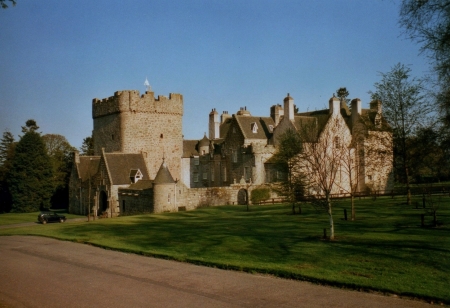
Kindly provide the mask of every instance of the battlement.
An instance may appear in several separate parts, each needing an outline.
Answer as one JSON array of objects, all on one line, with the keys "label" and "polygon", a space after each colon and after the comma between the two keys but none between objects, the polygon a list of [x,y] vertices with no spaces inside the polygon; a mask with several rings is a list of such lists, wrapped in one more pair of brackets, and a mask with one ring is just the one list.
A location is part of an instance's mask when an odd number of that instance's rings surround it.
[{"label": "battlement", "polygon": [[125,90],[123,91],[116,91],[113,96],[102,99],[94,98],[92,101],[92,115],[93,119],[114,114],[128,112],[139,113],[168,114],[183,115],[183,96],[180,94],[170,93],[168,98],[165,96],[154,97],[154,92],[147,91],[142,96],[138,90]]}]

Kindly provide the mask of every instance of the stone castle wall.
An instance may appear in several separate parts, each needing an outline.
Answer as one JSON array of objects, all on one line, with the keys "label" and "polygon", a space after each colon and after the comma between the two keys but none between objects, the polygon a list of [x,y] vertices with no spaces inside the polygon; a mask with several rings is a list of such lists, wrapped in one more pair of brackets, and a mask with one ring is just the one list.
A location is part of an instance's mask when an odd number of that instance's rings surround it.
[{"label": "stone castle wall", "polygon": [[147,92],[140,97],[139,91],[132,91],[118,91],[111,97],[100,100],[94,98],[92,104],[94,126],[93,135],[95,144],[94,149],[96,155],[100,155],[103,147],[107,153],[117,151],[124,153],[143,153],[151,179],[155,177],[163,157],[171,171],[173,178],[181,179],[181,159],[183,148],[182,123],[183,107],[183,97],[179,94],[171,94],[168,98],[164,96],[154,97],[154,92]]}]

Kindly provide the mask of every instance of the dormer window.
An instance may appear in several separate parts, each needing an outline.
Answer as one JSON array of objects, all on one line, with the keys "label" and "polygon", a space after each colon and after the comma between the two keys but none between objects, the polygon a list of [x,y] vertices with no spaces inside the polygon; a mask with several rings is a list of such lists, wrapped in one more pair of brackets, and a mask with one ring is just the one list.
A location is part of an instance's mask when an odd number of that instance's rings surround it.
[{"label": "dormer window", "polygon": [[273,130],[273,125],[269,125],[269,130],[272,134]]},{"label": "dormer window", "polygon": [[142,172],[138,169],[131,169],[130,172],[130,177],[131,183],[135,183],[143,178],[143,176]]},{"label": "dormer window", "polygon": [[258,131],[258,127],[256,122],[252,122],[254,123],[251,123],[251,129],[253,133],[257,133]]}]

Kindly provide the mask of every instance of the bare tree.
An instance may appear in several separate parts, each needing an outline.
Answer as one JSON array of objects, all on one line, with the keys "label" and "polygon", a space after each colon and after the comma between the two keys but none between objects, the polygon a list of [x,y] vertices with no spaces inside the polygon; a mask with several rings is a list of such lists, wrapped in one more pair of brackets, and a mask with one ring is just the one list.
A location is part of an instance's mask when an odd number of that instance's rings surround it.
[{"label": "bare tree", "polygon": [[353,144],[348,147],[344,147],[342,150],[342,160],[341,171],[345,173],[348,182],[344,182],[340,181],[337,184],[339,188],[350,195],[351,199],[351,219],[353,222],[356,218],[355,207],[354,202],[354,198],[358,191],[359,187],[359,182],[361,170],[360,165],[360,161],[357,155],[357,144]]},{"label": "bare tree", "polygon": [[336,115],[331,115],[327,122],[324,126],[320,125],[317,120],[313,125],[303,127],[300,133],[301,138],[303,142],[303,148],[299,156],[298,172],[308,175],[308,181],[306,184],[308,195],[315,199],[314,205],[326,211],[329,217],[330,227],[330,239],[334,239],[335,235],[332,211],[332,193],[341,193],[336,181],[348,181],[342,171],[342,164],[345,153],[351,141],[351,134],[343,118],[338,114]]}]

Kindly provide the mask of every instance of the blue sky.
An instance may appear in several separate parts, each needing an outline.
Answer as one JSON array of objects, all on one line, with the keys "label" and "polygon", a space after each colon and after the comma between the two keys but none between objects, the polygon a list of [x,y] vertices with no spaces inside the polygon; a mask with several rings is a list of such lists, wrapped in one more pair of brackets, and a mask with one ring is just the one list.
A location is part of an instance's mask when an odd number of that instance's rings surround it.
[{"label": "blue sky", "polygon": [[186,139],[201,139],[208,128],[208,113],[215,107],[220,114],[224,109],[231,114],[245,106],[253,115],[268,116],[271,105],[282,102],[288,92],[301,111],[321,109],[328,105],[328,100],[339,87],[346,86],[352,98],[361,98],[364,108],[368,106],[369,97],[367,93],[380,78],[379,72],[386,72],[399,61],[410,66],[414,75],[421,76],[429,72],[425,57],[419,54],[419,46],[404,38],[398,24],[399,1],[387,0],[292,0],[192,0],[188,1],[116,0],[39,0],[17,0],[17,5],[0,12],[0,132],[11,131],[17,139],[26,120],[31,118],[36,120],[43,134],[51,133],[65,136],[72,145],[79,148],[83,139],[91,134],[93,125],[91,111],[92,99],[110,97],[117,90],[139,90],[142,94],[145,90],[144,82],[147,77],[156,96],[180,92],[184,97],[183,133]]}]

